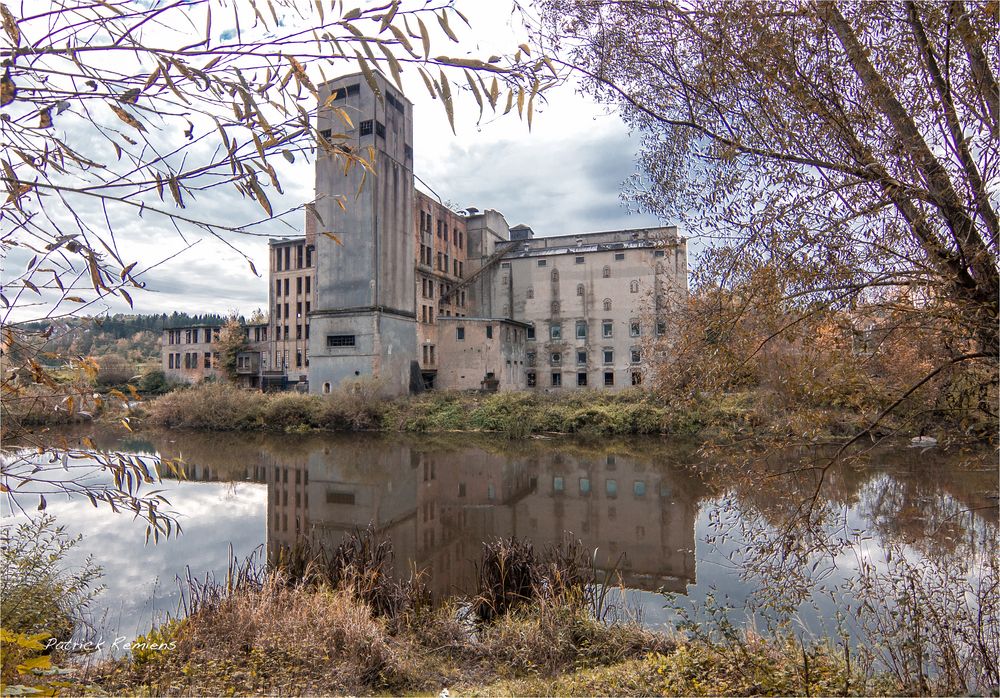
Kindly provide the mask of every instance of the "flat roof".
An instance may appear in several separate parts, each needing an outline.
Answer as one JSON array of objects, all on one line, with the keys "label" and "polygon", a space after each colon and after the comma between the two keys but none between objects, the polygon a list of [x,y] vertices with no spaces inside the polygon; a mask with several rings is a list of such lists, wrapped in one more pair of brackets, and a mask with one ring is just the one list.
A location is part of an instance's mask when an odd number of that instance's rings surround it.
[{"label": "flat roof", "polygon": [[520,326],[527,328],[532,326],[531,324],[507,318],[470,317],[444,316],[437,317],[438,322],[443,321],[457,321],[501,323],[505,323]]}]

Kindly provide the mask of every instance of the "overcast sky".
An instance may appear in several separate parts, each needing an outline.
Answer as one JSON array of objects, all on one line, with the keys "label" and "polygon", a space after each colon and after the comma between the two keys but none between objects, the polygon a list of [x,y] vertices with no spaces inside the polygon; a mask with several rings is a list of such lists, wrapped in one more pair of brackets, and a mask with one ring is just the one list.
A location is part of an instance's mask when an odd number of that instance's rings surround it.
[{"label": "overcast sky", "polygon": [[[499,119],[488,112],[480,125],[475,122],[479,110],[470,94],[461,94],[457,101],[456,134],[451,131],[440,102],[432,100],[415,70],[404,70],[405,91],[414,104],[414,169],[419,181],[445,201],[461,207],[491,208],[502,212],[510,224],[526,223],[540,236],[659,225],[653,217],[629,213],[620,200],[621,183],[634,173],[638,140],[630,137],[620,118],[580,94],[571,83],[549,93],[547,104],[538,105],[531,132],[515,111]],[[267,225],[261,238],[242,238],[234,243],[249,256],[262,276],[255,276],[242,256],[213,238],[181,237],[166,222],[149,216],[139,219],[131,214],[117,221],[123,234],[118,237],[124,256],[139,260],[167,260],[143,275],[148,290],[133,292],[136,313],[184,311],[192,313],[240,311],[245,314],[267,306],[267,235],[282,236],[299,234],[303,226],[300,212]],[[511,17],[508,3],[458,0],[474,28],[459,34],[463,41],[458,47],[443,40],[439,48],[453,56],[511,52],[526,37]],[[226,219],[259,219],[259,205],[229,189],[202,194],[189,208]],[[271,196],[275,210],[300,204],[313,198],[312,164],[300,158],[283,168],[284,197]],[[127,304],[114,303],[89,306],[86,312],[129,312]],[[66,114],[56,126],[72,130],[71,114]],[[101,219],[102,213],[96,205],[86,213]],[[356,64],[346,64],[343,73],[355,72]],[[15,254],[6,263],[16,265],[20,261]]]}]

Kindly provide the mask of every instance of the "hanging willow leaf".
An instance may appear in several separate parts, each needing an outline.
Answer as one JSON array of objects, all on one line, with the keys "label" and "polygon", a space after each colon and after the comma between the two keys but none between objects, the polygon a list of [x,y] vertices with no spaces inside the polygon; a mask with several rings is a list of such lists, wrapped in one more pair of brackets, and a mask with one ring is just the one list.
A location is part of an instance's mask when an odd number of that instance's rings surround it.
[{"label": "hanging willow leaf", "polygon": [[373,72],[366,62],[361,53],[355,50],[356,57],[364,77],[369,86],[380,102],[385,100],[379,87]]},{"label": "hanging willow leaf", "polygon": [[343,245],[342,241],[338,236],[333,233],[329,231],[323,231],[323,235],[331,239],[338,245]]},{"label": "hanging willow leaf", "polygon": [[10,38],[13,46],[19,46],[21,37],[16,18],[4,4],[0,2],[0,15],[2,15],[4,29]]},{"label": "hanging willow leaf", "polygon": [[437,17],[440,25],[445,32],[452,41],[457,43],[459,40],[449,26],[446,13],[443,9]]},{"label": "hanging willow leaf", "polygon": [[424,58],[429,59],[430,43],[430,37],[425,25],[419,16],[417,19],[424,51]]},{"label": "hanging willow leaf", "polygon": [[4,76],[0,80],[0,107],[6,106],[15,100],[17,95],[17,89],[9,74],[9,69],[6,69]]},{"label": "hanging willow leaf", "polygon": [[455,131],[454,112],[451,90],[446,76],[442,68],[440,72],[440,81],[441,95],[442,99],[450,125],[454,135]]},{"label": "hanging willow leaf", "polygon": [[145,127],[133,116],[129,112],[115,104],[108,104],[112,110],[121,121],[141,132],[146,131]]}]

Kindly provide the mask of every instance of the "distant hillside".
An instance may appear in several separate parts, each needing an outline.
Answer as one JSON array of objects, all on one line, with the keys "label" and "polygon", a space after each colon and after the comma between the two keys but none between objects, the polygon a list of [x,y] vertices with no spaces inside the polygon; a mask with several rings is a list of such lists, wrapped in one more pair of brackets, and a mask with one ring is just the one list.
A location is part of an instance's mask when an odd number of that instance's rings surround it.
[{"label": "distant hillside", "polygon": [[41,352],[42,360],[50,364],[61,364],[65,359],[81,356],[96,356],[117,355],[136,365],[159,360],[161,335],[164,329],[198,324],[224,324],[227,317],[216,314],[191,315],[175,312],[169,315],[116,314],[111,316],[70,318],[51,322],[38,322],[17,326],[18,330],[23,331],[29,343]]}]

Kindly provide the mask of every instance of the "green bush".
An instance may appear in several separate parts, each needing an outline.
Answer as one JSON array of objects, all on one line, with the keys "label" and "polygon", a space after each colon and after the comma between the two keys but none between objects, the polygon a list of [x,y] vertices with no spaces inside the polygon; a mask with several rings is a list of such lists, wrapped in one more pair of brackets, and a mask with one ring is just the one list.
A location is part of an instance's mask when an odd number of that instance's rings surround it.
[{"label": "green bush", "polygon": [[288,430],[304,427],[314,427],[321,426],[323,422],[323,403],[317,396],[294,392],[288,392],[268,396],[264,406],[262,419],[267,428]]},{"label": "green bush", "polygon": [[75,627],[84,620],[83,615],[92,599],[102,588],[91,588],[101,575],[101,569],[88,558],[80,569],[73,570],[65,566],[65,556],[83,537],[71,537],[62,526],[56,526],[54,516],[44,515],[38,519],[4,526],[0,535],[0,554],[3,566],[0,576],[0,616],[5,631],[30,635],[42,633],[64,640],[71,636]]}]

